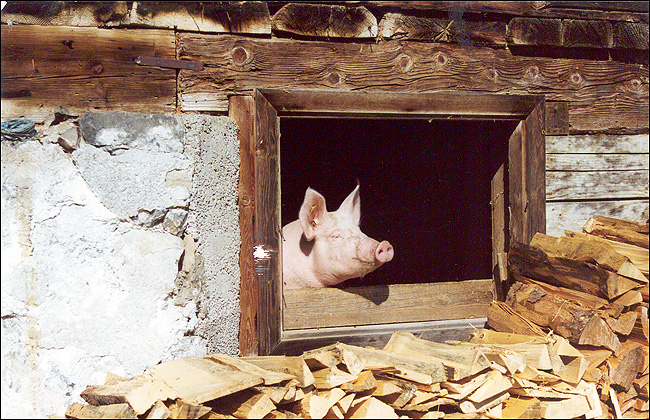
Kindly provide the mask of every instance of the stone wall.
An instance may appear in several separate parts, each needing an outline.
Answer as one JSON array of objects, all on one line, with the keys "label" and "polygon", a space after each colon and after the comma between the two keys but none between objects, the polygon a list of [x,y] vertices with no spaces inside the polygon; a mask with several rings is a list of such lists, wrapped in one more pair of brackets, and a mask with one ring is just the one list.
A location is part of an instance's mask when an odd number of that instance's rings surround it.
[{"label": "stone wall", "polygon": [[80,399],[79,394],[87,385],[103,383],[107,372],[127,376],[139,375],[149,366],[178,357],[216,352],[238,355],[239,291],[239,238],[237,196],[239,157],[236,123],[228,118],[197,115],[170,116],[127,113],[89,113],[78,117],[60,109],[41,128],[40,138],[23,141],[2,141],[2,417],[40,417],[63,414],[69,404]]}]

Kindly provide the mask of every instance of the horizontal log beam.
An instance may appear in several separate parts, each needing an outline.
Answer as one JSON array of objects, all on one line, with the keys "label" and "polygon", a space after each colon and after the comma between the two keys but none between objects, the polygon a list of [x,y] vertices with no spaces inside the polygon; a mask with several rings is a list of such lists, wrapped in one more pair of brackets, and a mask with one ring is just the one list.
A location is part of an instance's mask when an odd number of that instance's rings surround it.
[{"label": "horizontal log beam", "polygon": [[277,39],[252,39],[229,35],[209,35],[181,34],[177,42],[181,58],[202,61],[206,67],[202,72],[179,71],[179,102],[183,111],[227,111],[229,95],[249,94],[256,88],[333,90],[344,91],[425,92],[429,93],[450,92],[545,95],[547,101],[568,101],[569,123],[573,132],[616,130],[626,132],[647,130],[648,108],[648,69],[640,66],[611,61],[601,61],[523,57],[513,56],[509,51],[486,48],[466,48],[460,45],[398,41],[389,41],[375,44],[339,43]]}]

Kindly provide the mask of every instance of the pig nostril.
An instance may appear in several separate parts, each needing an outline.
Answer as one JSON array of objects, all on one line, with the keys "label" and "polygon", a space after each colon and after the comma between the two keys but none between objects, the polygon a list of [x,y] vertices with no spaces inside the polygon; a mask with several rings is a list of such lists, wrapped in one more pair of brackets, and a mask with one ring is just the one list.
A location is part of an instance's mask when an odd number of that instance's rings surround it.
[{"label": "pig nostril", "polygon": [[394,253],[393,247],[386,241],[382,241],[378,247],[375,254],[378,261],[383,263],[392,260]]}]

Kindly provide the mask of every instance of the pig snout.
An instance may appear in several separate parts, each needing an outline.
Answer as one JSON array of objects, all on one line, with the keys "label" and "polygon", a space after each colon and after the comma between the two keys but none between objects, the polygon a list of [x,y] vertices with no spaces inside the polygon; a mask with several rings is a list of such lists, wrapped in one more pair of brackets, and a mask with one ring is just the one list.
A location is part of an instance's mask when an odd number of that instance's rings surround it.
[{"label": "pig snout", "polygon": [[382,241],[378,246],[375,251],[375,258],[378,262],[383,263],[391,261],[394,255],[394,251],[392,245],[387,241]]}]

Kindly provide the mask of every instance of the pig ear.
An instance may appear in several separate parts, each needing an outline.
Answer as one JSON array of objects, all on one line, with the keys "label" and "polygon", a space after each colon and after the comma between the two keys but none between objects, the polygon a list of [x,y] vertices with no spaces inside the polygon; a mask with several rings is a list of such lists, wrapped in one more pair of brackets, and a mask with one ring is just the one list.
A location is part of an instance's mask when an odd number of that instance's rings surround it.
[{"label": "pig ear", "polygon": [[328,218],[325,199],[321,194],[310,188],[308,188],[306,192],[304,200],[299,213],[299,218],[306,239],[310,241],[314,239],[318,226],[325,222]]},{"label": "pig ear", "polygon": [[337,213],[352,216],[355,224],[358,225],[360,224],[360,200],[359,183],[356,187],[343,202],[337,211]]}]

